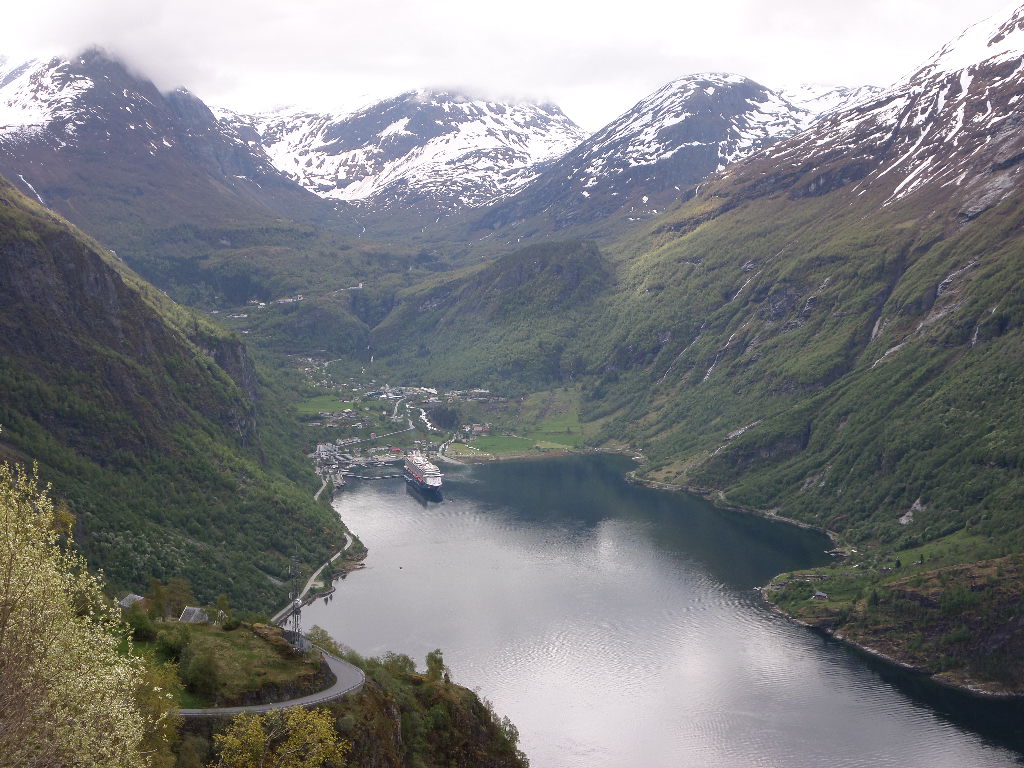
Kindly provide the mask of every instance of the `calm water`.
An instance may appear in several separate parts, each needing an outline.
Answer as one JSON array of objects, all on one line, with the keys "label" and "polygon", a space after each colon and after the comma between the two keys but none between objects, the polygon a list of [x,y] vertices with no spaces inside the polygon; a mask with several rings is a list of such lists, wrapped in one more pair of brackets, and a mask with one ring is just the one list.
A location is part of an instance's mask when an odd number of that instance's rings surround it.
[{"label": "calm water", "polygon": [[890,766],[940,768],[1019,765],[1017,712],[949,694],[892,671],[779,618],[764,606],[753,588],[780,571],[827,562],[824,537],[752,517],[719,511],[696,499],[629,486],[620,477],[631,465],[620,457],[588,457],[469,466],[445,464],[445,501],[427,504],[397,480],[354,484],[336,499],[336,510],[371,550],[365,568],[342,581],[331,603],[319,602],[303,611],[304,625],[319,624],[344,643],[369,656],[393,649],[415,657],[422,669],[425,653],[441,646],[454,680],[477,690],[516,723],[533,768],[609,768]]}]

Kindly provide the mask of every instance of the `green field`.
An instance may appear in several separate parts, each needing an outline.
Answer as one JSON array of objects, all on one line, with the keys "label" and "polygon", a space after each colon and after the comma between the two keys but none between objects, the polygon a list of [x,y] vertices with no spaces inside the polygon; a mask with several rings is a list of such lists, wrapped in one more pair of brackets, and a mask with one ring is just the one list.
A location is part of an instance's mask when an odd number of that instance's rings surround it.
[{"label": "green field", "polygon": [[578,388],[567,388],[536,393],[526,398],[521,407],[520,414],[524,426],[521,432],[523,436],[537,443],[553,444],[540,446],[545,448],[578,447],[584,438],[579,415],[580,399],[580,392]]},{"label": "green field", "polygon": [[312,397],[296,404],[296,408],[300,415],[316,415],[322,412],[337,412],[353,406],[351,402],[342,400],[338,395],[321,395],[320,396]]},{"label": "green field", "polygon": [[479,457],[482,455],[489,455],[473,448],[462,443],[452,442],[445,450],[445,454],[454,458],[467,457]]},{"label": "green field", "polygon": [[529,452],[534,446],[534,441],[526,438],[507,436],[489,436],[476,439],[472,446],[482,452],[489,453],[496,455]]},{"label": "green field", "polygon": [[[189,625],[169,623],[160,631],[183,634],[183,647],[178,651],[180,659],[167,655],[164,644],[159,641],[134,643],[137,651],[161,661],[177,661],[183,677],[188,678],[187,668],[190,659],[206,654],[214,659],[216,668],[214,690],[216,696],[230,700],[245,692],[257,689],[267,684],[291,684],[314,673],[315,668],[301,656],[292,653],[276,628],[262,625],[243,625],[231,631],[227,631],[216,625]],[[186,707],[208,707],[213,703],[210,696],[186,689],[181,692],[180,705]]]}]

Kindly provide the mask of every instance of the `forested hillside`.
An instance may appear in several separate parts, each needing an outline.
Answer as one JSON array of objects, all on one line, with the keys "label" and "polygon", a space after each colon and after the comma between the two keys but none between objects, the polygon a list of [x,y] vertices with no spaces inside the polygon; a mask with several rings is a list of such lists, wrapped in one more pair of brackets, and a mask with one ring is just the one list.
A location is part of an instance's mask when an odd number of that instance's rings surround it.
[{"label": "forested hillside", "polygon": [[5,457],[40,464],[40,474],[76,519],[75,534],[84,553],[116,587],[145,591],[151,578],[183,577],[191,581],[198,599],[212,602],[223,591],[239,606],[268,609],[286,596],[277,578],[285,576],[290,555],[309,565],[320,559],[339,541],[339,524],[331,511],[312,502],[312,480],[280,401],[281,393],[258,371],[241,341],[196,313],[173,304],[84,235],[0,181],[0,373],[0,449]]}]

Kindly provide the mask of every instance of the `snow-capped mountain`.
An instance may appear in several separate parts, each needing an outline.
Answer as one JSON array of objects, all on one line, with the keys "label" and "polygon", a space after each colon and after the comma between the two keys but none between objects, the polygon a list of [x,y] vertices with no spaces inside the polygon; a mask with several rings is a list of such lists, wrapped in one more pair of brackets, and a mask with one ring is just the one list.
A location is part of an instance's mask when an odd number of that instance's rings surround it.
[{"label": "snow-capped mountain", "polygon": [[605,217],[623,210],[633,217],[653,215],[711,173],[766,147],[780,138],[795,134],[811,121],[814,115],[754,81],[732,74],[697,74],[673,81],[643,100],[550,167],[516,197],[486,213],[481,227],[496,229],[543,213],[555,229]]},{"label": "snow-capped mountain", "polygon": [[395,204],[417,207],[425,212],[447,212],[482,205],[511,194],[537,176],[539,166],[568,152],[587,135],[555,106],[549,104],[505,103],[476,99],[450,92],[421,90],[409,92],[344,116],[289,111],[247,118],[226,113],[221,118],[226,124],[248,124],[256,131],[275,166],[308,189],[325,198],[364,204],[383,211]]},{"label": "snow-capped mountain", "polygon": [[[945,189],[944,195],[960,200],[962,217],[971,218],[995,204],[1021,183],[1024,148],[1024,7],[1019,7],[1007,18],[992,19],[972,26],[905,79],[877,95],[822,117],[808,131],[775,147],[766,160],[775,188],[795,187],[794,195],[820,195],[854,183],[857,193],[881,187],[887,204],[929,187]],[[735,173],[766,188],[765,167],[736,168]]]},{"label": "snow-capped mountain", "polygon": [[48,62],[30,61],[12,67],[6,59],[0,59],[0,141],[7,142],[42,132],[51,124],[62,123],[67,135],[74,136],[76,115],[80,96],[95,87],[95,82],[82,73],[72,71],[70,62],[57,59]]},{"label": "snow-capped mountain", "polygon": [[782,98],[797,107],[805,111],[808,125],[826,114],[848,107],[882,93],[885,89],[879,86],[868,85],[851,87],[805,84],[790,88],[784,88],[777,91]]},{"label": "snow-capped mountain", "polygon": [[116,201],[122,231],[125,219],[172,221],[191,211],[204,218],[219,209],[223,215],[246,217],[284,212],[295,213],[310,206],[322,208],[322,203],[275,169],[259,145],[218,122],[206,105],[184,88],[163,94],[148,80],[132,73],[121,63],[95,48],[73,58],[30,61],[16,65],[0,64],[0,172],[34,196],[101,237],[114,210],[98,211]]}]

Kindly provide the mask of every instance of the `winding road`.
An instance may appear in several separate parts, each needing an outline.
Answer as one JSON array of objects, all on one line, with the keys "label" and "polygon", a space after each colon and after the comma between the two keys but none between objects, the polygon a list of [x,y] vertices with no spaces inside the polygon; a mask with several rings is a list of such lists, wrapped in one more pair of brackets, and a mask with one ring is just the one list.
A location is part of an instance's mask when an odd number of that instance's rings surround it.
[{"label": "winding road", "polygon": [[265,704],[233,707],[220,707],[196,709],[181,709],[177,712],[183,717],[190,718],[234,716],[240,714],[258,714],[291,707],[306,707],[330,701],[360,690],[365,681],[365,675],[361,669],[318,648],[323,658],[337,679],[333,685],[324,691],[285,701]]},{"label": "winding road", "polygon": [[[325,651],[321,648],[316,648],[336,678],[335,683],[324,691],[284,701],[257,705],[231,707],[189,708],[178,709],[178,714],[187,718],[221,717],[232,716],[245,713],[256,714],[297,706],[306,707],[330,701],[360,690],[365,681],[365,675],[361,669]],[[311,575],[297,599],[302,600],[319,578],[325,568],[346,552],[352,546],[354,539],[345,532],[345,545]],[[292,609],[291,602],[271,618],[272,624],[277,624],[285,618]],[[318,497],[327,485],[326,479],[314,498]],[[410,420],[409,429],[413,428]]]}]

